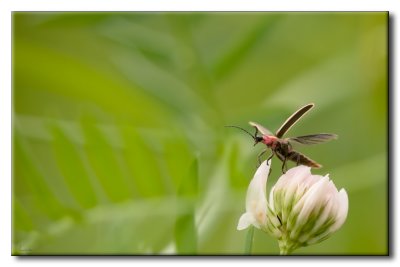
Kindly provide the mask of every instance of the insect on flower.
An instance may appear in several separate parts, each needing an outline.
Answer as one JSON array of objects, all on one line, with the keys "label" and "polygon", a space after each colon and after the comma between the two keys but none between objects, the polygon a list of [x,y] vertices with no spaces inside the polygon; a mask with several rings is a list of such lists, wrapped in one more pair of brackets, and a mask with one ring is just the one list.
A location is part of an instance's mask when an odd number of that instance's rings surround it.
[{"label": "insect on flower", "polygon": [[[255,128],[255,134],[253,135],[243,128],[236,126],[225,126],[230,127],[237,128],[249,134],[255,140],[254,146],[260,142],[268,146],[258,156],[259,163],[261,164],[261,157],[270,149],[272,153],[268,158],[269,161],[275,154],[283,163],[282,166],[282,173],[285,173],[286,164],[288,160],[295,162],[298,166],[299,164],[315,168],[320,168],[323,166],[299,152],[293,150],[292,143],[296,143],[306,145],[320,144],[337,138],[337,134],[324,133],[314,134],[295,137],[283,138],[284,134],[288,132],[291,127],[305,114],[315,106],[312,102],[300,108],[290,116],[274,134],[266,128],[259,124],[254,122],[249,122],[249,124]],[[257,134],[261,133],[260,136]]]}]

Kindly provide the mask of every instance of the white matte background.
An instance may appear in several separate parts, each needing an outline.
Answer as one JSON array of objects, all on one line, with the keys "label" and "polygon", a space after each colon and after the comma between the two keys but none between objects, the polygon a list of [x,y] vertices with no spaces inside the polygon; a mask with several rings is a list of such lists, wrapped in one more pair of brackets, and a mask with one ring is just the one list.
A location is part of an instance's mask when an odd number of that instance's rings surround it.
[{"label": "white matte background", "polygon": [[[399,149],[399,144],[396,140],[400,121],[398,115],[400,110],[397,77],[400,77],[398,66],[399,60],[399,55],[398,51],[400,30],[399,26],[400,6],[400,0],[307,0],[204,0],[77,0],[0,0],[0,7],[0,142],[0,203],[1,209],[0,226],[0,266],[22,265],[37,266],[103,266],[116,265],[120,266],[151,265],[155,264],[165,266],[201,266],[205,264],[233,266],[241,266],[249,264],[266,267],[273,266],[322,266],[355,265],[360,266],[399,265],[399,250],[396,246],[399,239],[399,231],[395,229],[398,221],[399,193],[399,185],[396,166],[400,166],[400,160],[396,156]],[[391,227],[392,257],[317,257],[274,258],[268,257],[205,257],[192,258],[184,257],[154,257],[150,258],[130,257],[11,257],[11,91],[11,39],[12,35],[11,16],[12,11],[389,11],[391,18],[391,43],[390,60],[392,61],[390,73],[391,77],[392,115],[391,127],[392,131],[392,167],[391,188],[392,196],[390,205],[392,214]]]}]

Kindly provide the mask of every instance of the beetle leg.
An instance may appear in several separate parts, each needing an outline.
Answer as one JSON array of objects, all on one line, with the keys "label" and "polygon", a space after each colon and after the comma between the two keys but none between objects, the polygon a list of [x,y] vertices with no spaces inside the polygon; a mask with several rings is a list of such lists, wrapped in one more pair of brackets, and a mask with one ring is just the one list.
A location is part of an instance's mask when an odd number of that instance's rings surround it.
[{"label": "beetle leg", "polygon": [[[275,154],[273,150],[272,151],[271,155],[267,158],[267,165],[268,163],[272,158]],[[270,165],[270,168],[268,176],[270,175],[272,171],[272,167]]]},{"label": "beetle leg", "polygon": [[285,168],[286,170],[286,162],[287,158],[285,157],[284,157],[282,166],[282,170],[281,168],[283,174],[287,173],[286,172]]},{"label": "beetle leg", "polygon": [[274,155],[274,151],[272,151],[271,155],[268,157],[267,162],[267,164],[269,160],[271,160]]},{"label": "beetle leg", "polygon": [[259,153],[258,157],[258,161],[259,165],[258,166],[262,165],[261,164],[261,157],[266,153],[267,149],[265,149]]}]

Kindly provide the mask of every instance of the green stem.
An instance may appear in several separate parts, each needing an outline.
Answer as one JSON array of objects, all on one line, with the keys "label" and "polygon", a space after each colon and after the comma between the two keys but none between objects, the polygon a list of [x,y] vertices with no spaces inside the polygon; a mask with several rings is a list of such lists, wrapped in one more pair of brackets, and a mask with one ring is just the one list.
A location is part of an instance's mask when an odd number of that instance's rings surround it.
[{"label": "green stem", "polygon": [[290,241],[280,240],[277,242],[279,243],[280,255],[288,255],[292,253],[296,248],[297,246],[291,242]]},{"label": "green stem", "polygon": [[245,244],[245,254],[246,254],[250,255],[252,250],[253,239],[254,233],[254,227],[252,226],[250,226],[249,230],[247,232]]}]

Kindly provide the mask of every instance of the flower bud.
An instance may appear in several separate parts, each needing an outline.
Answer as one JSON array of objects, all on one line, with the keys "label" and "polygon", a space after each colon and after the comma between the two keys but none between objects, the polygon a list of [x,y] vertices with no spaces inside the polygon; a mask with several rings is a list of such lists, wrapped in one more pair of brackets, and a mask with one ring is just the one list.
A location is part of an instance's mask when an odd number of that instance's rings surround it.
[{"label": "flower bud", "polygon": [[239,220],[238,230],[244,229],[251,224],[263,230],[278,239],[281,254],[286,254],[291,253],[294,249],[323,241],[340,228],[347,216],[348,210],[348,197],[346,192],[343,188],[339,192],[328,176],[312,175],[310,171],[310,167],[302,166],[298,166],[289,170],[279,178],[275,186],[272,187],[267,202],[266,191],[266,185],[270,168],[270,164],[265,161],[261,164],[249,186],[246,199],[246,212]]}]

